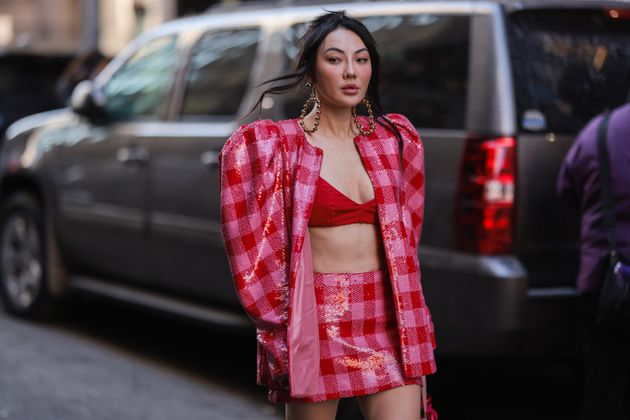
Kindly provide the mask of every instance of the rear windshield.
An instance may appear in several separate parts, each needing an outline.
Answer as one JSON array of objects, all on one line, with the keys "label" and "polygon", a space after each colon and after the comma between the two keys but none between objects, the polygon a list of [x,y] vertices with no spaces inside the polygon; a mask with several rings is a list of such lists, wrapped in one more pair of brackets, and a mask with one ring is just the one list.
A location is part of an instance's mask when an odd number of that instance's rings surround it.
[{"label": "rear windshield", "polygon": [[630,101],[630,21],[627,17],[627,13],[601,9],[597,10],[551,10],[521,11],[510,15],[508,29],[519,125],[523,131],[547,131],[561,133],[576,133],[594,116],[603,111]]}]

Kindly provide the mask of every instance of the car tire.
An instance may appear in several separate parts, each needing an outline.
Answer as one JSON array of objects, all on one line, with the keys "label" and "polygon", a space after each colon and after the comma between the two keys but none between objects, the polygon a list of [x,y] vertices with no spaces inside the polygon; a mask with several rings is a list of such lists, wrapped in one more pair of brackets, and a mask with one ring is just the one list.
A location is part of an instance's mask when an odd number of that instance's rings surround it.
[{"label": "car tire", "polygon": [[12,195],[2,204],[0,212],[0,295],[5,310],[13,315],[33,319],[44,319],[51,315],[53,307],[53,300],[48,291],[46,266],[47,268],[46,241],[42,209],[37,199],[32,195],[25,192],[19,192]]}]

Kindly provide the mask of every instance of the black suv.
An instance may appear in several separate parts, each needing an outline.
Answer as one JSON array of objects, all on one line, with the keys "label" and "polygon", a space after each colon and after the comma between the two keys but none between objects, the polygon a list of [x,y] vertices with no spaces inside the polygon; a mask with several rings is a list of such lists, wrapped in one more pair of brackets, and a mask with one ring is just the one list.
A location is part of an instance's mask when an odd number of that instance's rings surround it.
[{"label": "black suv", "polygon": [[[383,68],[382,97],[386,111],[405,113],[418,128],[426,149],[426,213],[419,253],[425,293],[435,321],[439,352],[456,355],[516,354],[555,351],[567,355],[573,346],[575,291],[573,287],[577,264],[578,217],[565,217],[553,194],[557,170],[576,133],[593,115],[628,100],[630,59],[630,5],[626,2],[550,1],[538,2],[418,1],[242,8],[173,21],[141,35],[91,82],[82,83],[74,92],[72,107],[22,119],[8,128],[0,157],[1,218],[0,229],[0,289],[5,308],[16,315],[41,314],[51,300],[69,290],[109,297],[216,324],[235,326],[249,326],[234,291],[220,234],[217,156],[224,142],[237,126],[259,116],[257,112],[241,121],[260,93],[259,83],[288,70],[296,58],[296,42],[307,22],[325,9],[344,9],[363,20],[379,42]],[[298,115],[303,99],[299,96],[267,98],[262,105],[262,117],[279,119]]]}]

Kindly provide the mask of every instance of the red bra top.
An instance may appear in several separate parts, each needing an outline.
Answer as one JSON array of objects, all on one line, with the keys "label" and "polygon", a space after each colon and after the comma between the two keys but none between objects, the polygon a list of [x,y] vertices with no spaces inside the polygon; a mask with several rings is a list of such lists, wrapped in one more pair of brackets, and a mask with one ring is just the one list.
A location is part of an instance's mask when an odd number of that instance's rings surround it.
[{"label": "red bra top", "polygon": [[359,223],[378,224],[376,204],[376,199],[374,198],[364,203],[360,204],[351,199],[342,193],[320,176],[317,182],[316,192],[308,225],[312,227],[326,227],[337,226],[355,223]]}]

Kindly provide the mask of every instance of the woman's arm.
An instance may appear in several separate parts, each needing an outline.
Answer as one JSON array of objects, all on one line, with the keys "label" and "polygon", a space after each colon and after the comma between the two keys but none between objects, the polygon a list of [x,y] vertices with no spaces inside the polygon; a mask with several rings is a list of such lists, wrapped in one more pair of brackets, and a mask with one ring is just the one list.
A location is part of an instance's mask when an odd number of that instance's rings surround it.
[{"label": "woman's arm", "polygon": [[283,194],[283,156],[279,134],[276,125],[270,121],[258,121],[242,127],[231,136],[224,146],[219,158],[219,165],[221,188],[221,225],[224,242],[236,289],[240,301],[257,328],[258,339],[270,357],[271,371],[278,375],[286,373],[286,333],[288,294],[288,269],[289,241]]}]

